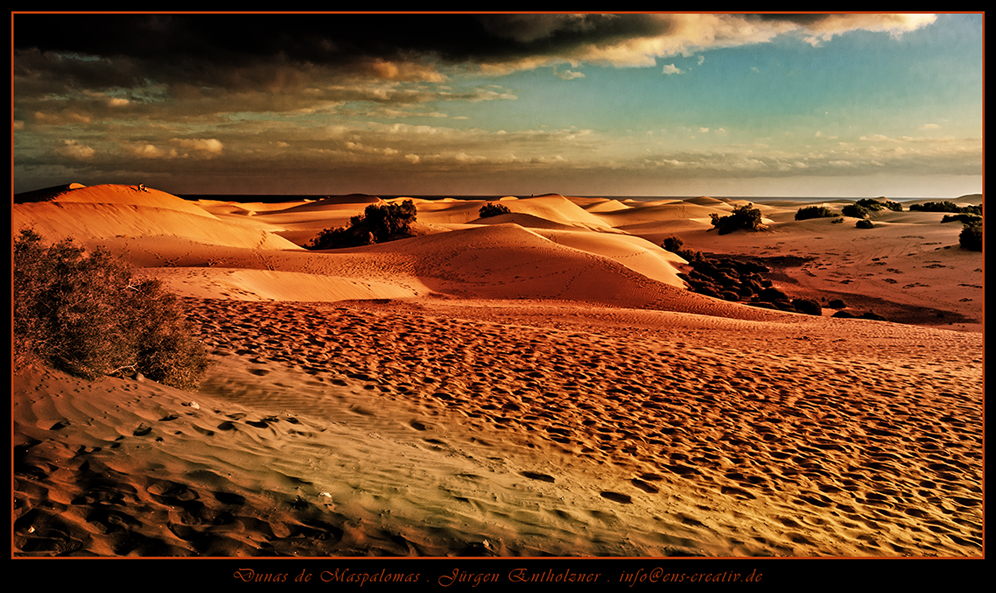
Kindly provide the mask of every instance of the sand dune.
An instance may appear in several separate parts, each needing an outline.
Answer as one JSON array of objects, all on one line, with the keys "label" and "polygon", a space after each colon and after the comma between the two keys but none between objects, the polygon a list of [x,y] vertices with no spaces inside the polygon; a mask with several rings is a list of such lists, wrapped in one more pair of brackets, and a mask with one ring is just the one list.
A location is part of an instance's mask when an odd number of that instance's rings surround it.
[{"label": "sand dune", "polygon": [[[62,187],[12,206],[12,229],[30,225],[51,240],[71,236],[87,245],[107,245],[181,296],[191,327],[217,363],[197,391],[179,391],[139,377],[108,377],[92,383],[36,366],[12,369],[13,556],[601,556],[980,557],[983,552],[983,255],[957,248],[958,228],[930,213],[876,212],[872,230],[822,220],[794,221],[795,203],[766,203],[764,232],[710,233],[709,212],[729,212],[731,203],[711,198],[644,203],[548,196],[503,200],[513,214],[478,220],[481,201],[418,201],[421,235],[399,241],[341,250],[311,251],[299,246],[335,221],[347,220],[381,198],[353,196],[280,205],[193,201],[130,186]],[[843,299],[881,312],[930,311],[901,323],[780,312],[693,294],[678,276],[686,261],[656,246],[673,233],[700,252],[767,257],[776,286],[794,296]]]},{"label": "sand dune", "polygon": [[85,244],[92,246],[104,240],[127,236],[134,237],[182,237],[210,245],[248,247],[266,249],[286,249],[296,246],[271,232],[226,223],[196,204],[154,189],[140,189],[136,186],[109,186],[81,187],[60,193],[50,200],[19,204],[12,211],[12,229],[16,232],[23,228],[31,227],[51,241],[72,237]]},{"label": "sand dune", "polygon": [[569,199],[559,195],[546,195],[544,196],[502,201],[502,204],[506,206],[514,213],[528,214],[554,222],[590,230],[608,230],[608,225],[598,217],[590,213],[573,202]]}]

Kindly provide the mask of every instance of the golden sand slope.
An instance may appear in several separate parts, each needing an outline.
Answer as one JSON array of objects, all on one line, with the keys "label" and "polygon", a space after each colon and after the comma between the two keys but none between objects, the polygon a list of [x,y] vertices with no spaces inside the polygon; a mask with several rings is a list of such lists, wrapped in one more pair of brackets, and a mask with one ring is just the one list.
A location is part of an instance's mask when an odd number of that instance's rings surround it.
[{"label": "golden sand slope", "polygon": [[16,545],[20,552],[45,554],[72,548],[99,554],[149,554],[609,555],[978,556],[982,542],[981,343],[962,334],[866,321],[840,321],[830,332],[823,324],[728,321],[688,315],[535,305],[505,312],[490,304],[327,306],[204,301],[191,304],[192,318],[220,362],[198,393],[181,393],[154,384],[110,379],[93,385],[47,373],[15,384],[15,432],[21,434]]},{"label": "golden sand slope", "polygon": [[[689,294],[674,274],[681,261],[651,246],[675,228],[666,215],[654,226],[639,205],[547,197],[505,201],[553,225],[485,224],[463,203],[426,205],[427,235],[389,244],[317,253],[276,241],[287,228],[316,231],[328,224],[327,209],[201,203],[206,215],[185,212],[167,195],[157,204],[116,204],[124,185],[77,204],[71,217],[47,219],[54,234],[110,246],[184,295],[190,322],[217,362],[199,391],[183,393],[140,378],[109,378],[91,383],[35,367],[14,370],[12,381],[14,555],[205,556],[261,555],[794,556],[978,556],[982,554],[983,257],[955,249],[957,230],[918,213],[885,214],[870,232],[822,221],[794,222],[788,206],[767,207],[767,232],[718,237],[681,218],[686,247],[730,253],[799,255],[804,264],[782,268],[778,286],[804,294],[841,292],[868,302],[929,305],[950,315],[945,325],[914,325],[780,313]],[[707,199],[648,208],[731,208],[725,201]],[[14,225],[32,220],[35,203],[14,206]],[[580,208],[600,220],[569,224]],[[333,200],[333,218],[342,216],[344,200]]]}]

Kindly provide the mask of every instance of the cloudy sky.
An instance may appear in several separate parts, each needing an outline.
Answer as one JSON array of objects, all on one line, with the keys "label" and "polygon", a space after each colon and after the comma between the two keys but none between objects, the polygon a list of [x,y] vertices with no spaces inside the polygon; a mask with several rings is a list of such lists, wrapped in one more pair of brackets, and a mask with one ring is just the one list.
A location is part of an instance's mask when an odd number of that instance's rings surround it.
[{"label": "cloudy sky", "polygon": [[13,14],[12,105],[13,186],[17,192],[67,183],[141,183],[174,193],[229,193],[427,195],[523,195],[553,192],[572,195],[954,197],[983,190],[984,14],[767,14],[556,14],[348,15],[344,14],[104,15]]}]

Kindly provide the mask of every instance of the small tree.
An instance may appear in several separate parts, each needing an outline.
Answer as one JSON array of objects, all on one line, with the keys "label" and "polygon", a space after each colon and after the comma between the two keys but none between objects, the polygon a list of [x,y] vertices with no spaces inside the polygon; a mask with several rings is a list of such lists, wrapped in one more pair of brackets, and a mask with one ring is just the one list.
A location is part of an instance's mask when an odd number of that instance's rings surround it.
[{"label": "small tree", "polygon": [[372,204],[366,207],[363,213],[352,217],[347,227],[331,228],[324,229],[306,247],[310,249],[330,249],[352,247],[376,243],[381,243],[411,236],[411,224],[415,222],[417,217],[417,210],[412,200],[406,200],[400,203],[382,204]]},{"label": "small tree", "polygon": [[502,214],[506,214],[512,212],[509,208],[503,204],[490,202],[483,205],[479,210],[479,217],[482,218],[497,216]]},{"label": "small tree", "polygon": [[683,245],[683,241],[680,237],[676,236],[671,236],[664,239],[662,246],[667,251],[674,253],[679,253],[681,250]]},{"label": "small tree", "polygon": [[711,216],[713,227],[718,229],[720,235],[727,234],[737,230],[745,230],[754,231],[761,227],[761,212],[748,203],[747,205],[735,206],[731,214],[723,216],[713,213]]}]

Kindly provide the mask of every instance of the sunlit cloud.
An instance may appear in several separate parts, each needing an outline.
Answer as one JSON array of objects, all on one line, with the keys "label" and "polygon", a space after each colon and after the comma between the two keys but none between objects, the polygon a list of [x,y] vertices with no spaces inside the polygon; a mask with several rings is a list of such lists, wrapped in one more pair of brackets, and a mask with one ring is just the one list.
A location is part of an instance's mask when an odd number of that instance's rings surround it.
[{"label": "sunlit cloud", "polygon": [[223,150],[223,145],[218,139],[174,139],[171,141],[180,146],[181,148],[189,150],[202,155],[209,156],[220,154]]},{"label": "sunlit cloud", "polygon": [[96,155],[96,150],[88,146],[86,146],[74,140],[64,140],[61,145],[55,148],[55,152],[60,155],[76,160],[88,160],[92,158]]},{"label": "sunlit cloud", "polygon": [[931,14],[837,14],[826,16],[806,27],[802,37],[810,44],[816,45],[848,32],[862,30],[887,33],[894,38],[927,26],[935,22],[938,16]]}]

